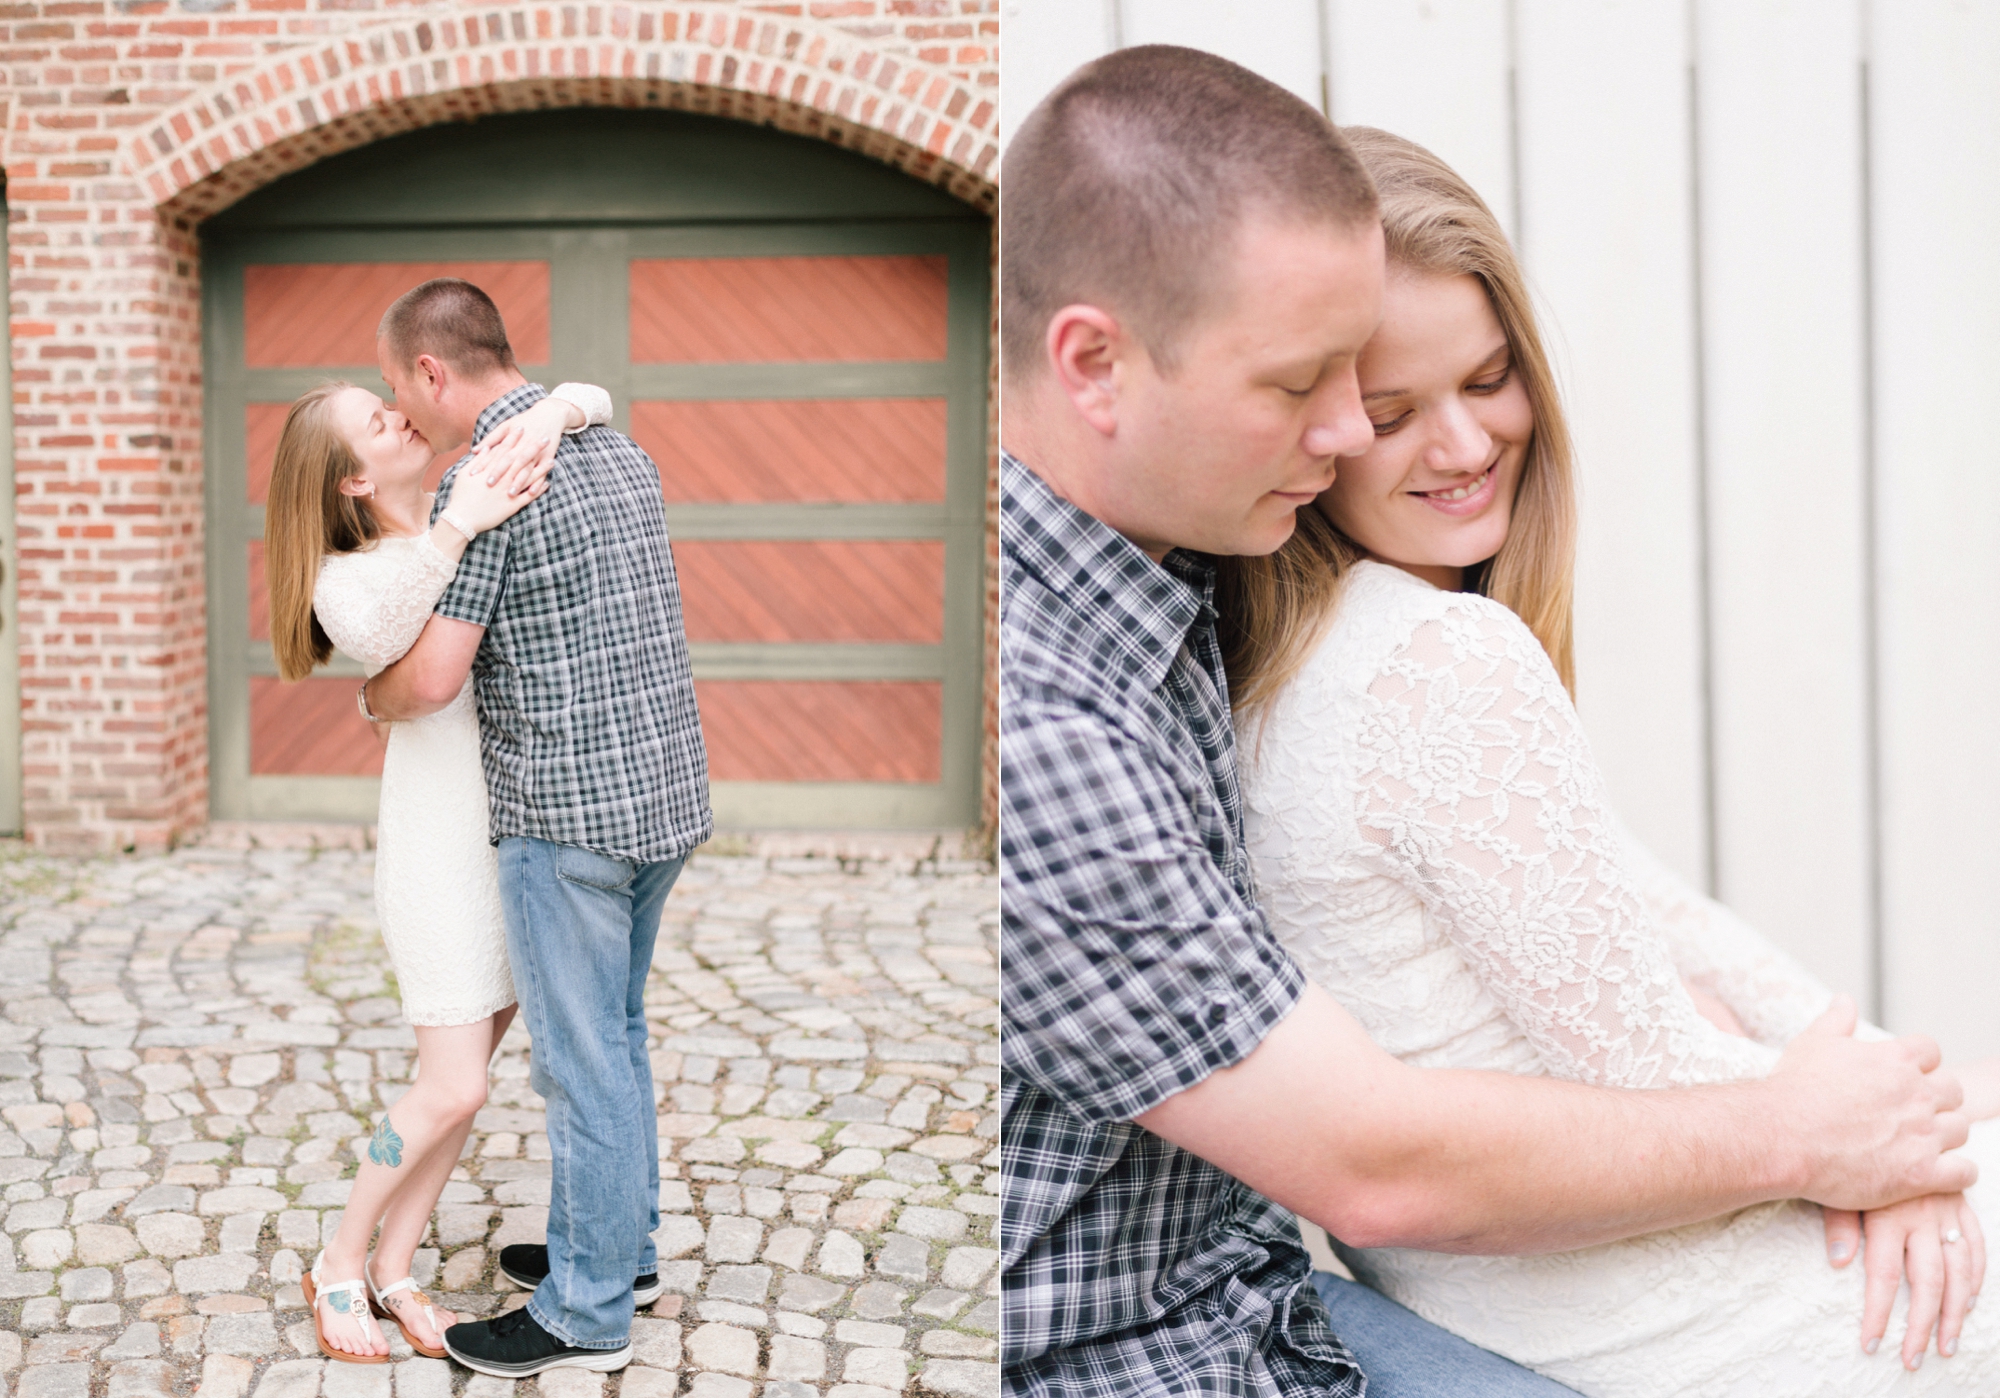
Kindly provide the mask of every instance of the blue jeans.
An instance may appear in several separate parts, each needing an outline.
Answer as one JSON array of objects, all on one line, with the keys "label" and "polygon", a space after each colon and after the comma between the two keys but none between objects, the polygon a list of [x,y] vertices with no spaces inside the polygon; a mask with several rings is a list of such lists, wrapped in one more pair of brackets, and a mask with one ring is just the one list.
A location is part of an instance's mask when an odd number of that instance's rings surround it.
[{"label": "blue jeans", "polygon": [[1325,1272],[1315,1272],[1311,1280],[1331,1312],[1334,1333],[1351,1349],[1367,1378],[1368,1398],[1533,1398],[1576,1398],[1572,1390],[1478,1347],[1434,1325],[1369,1288]]},{"label": "blue jeans", "polygon": [[686,860],[641,864],[576,847],[511,836],[499,843],[500,877],[514,984],[533,1041],[530,1084],[545,1098],[553,1177],[548,1227],[549,1273],[528,1304],[540,1325],[568,1344],[595,1349],[618,1349],[628,1342],[634,1305],[633,1280],[657,1268],[652,1234],[658,1226],[657,1130],[643,998],[662,907]]}]

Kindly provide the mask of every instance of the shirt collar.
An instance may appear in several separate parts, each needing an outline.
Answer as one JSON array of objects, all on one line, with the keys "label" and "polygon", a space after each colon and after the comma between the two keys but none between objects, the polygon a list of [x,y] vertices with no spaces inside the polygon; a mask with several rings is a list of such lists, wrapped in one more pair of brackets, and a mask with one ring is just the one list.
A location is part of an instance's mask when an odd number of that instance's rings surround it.
[{"label": "shirt collar", "polygon": [[543,387],[536,383],[525,383],[510,390],[487,406],[476,419],[471,445],[477,446],[482,439],[502,422],[518,414],[547,396]]},{"label": "shirt collar", "polygon": [[1159,565],[1125,536],[1056,495],[1032,469],[1003,451],[1001,533],[1002,559],[1032,576],[1130,654],[1149,688],[1161,683],[1195,622],[1213,619],[1214,562],[1202,555],[1175,549]]}]

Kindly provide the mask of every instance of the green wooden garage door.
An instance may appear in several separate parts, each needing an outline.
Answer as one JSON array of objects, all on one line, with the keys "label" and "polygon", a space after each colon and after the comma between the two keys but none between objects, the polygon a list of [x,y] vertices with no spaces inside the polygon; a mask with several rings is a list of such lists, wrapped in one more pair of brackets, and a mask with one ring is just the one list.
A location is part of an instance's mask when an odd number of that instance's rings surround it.
[{"label": "green wooden garage door", "polygon": [[617,420],[658,462],[682,589],[719,822],[739,827],[938,827],[976,822],[980,723],[988,224],[947,196],[846,151],[739,123],[667,113],[577,111],[510,116],[410,134],[324,162],[246,200],[203,227],[210,610],[211,806],[216,819],[372,820],[381,752],[352,704],[359,665],[345,657],[299,684],[279,681],[269,647],[261,551],[263,497],[286,405],[313,384],[339,377],[381,390],[371,346],[378,316],[399,293],[432,275],[464,275],[494,295],[530,379],[595,381],[615,395]]}]

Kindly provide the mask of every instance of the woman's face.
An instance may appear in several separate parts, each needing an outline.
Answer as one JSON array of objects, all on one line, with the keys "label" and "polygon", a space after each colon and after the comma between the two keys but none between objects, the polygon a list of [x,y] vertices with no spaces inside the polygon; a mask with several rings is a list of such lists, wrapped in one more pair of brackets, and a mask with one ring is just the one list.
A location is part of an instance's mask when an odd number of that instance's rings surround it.
[{"label": "woman's face", "polygon": [[1375,427],[1374,441],[1361,455],[1339,458],[1335,482],[1315,503],[1345,534],[1375,556],[1447,589],[1459,588],[1463,568],[1494,556],[1506,539],[1513,502],[1534,424],[1531,405],[1482,284],[1470,275],[1427,275],[1392,267],[1385,288],[1383,321],[1363,351],[1358,368],[1363,405]]},{"label": "woman's face", "polygon": [[343,492],[360,496],[407,487],[412,479],[420,482],[434,455],[429,443],[403,415],[364,388],[348,387],[327,400],[331,424],[360,462],[360,473],[341,482]]}]

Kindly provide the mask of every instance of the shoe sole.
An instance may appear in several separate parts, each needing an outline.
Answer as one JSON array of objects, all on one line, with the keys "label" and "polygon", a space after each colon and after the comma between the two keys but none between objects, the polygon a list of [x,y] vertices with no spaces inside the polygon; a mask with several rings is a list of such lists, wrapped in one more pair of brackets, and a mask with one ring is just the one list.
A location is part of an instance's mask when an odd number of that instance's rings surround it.
[{"label": "shoe sole", "polygon": [[[634,1307],[642,1307],[656,1302],[665,1291],[664,1284],[656,1278],[652,1286],[634,1289]],[[499,1268],[500,1272],[516,1285],[526,1290],[532,1291],[539,1287],[545,1276],[528,1276],[517,1274],[502,1264]]]},{"label": "shoe sole", "polygon": [[516,1379],[530,1377],[556,1368],[580,1368],[588,1371],[607,1372],[621,1370],[631,1362],[632,1352],[629,1344],[617,1350],[597,1351],[573,1351],[544,1360],[516,1365],[509,1365],[464,1354],[447,1340],[446,1348],[451,1357],[469,1369],[492,1376]]}]

